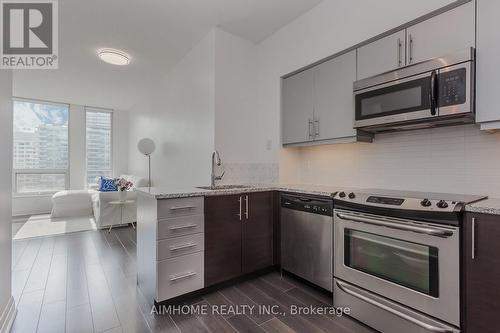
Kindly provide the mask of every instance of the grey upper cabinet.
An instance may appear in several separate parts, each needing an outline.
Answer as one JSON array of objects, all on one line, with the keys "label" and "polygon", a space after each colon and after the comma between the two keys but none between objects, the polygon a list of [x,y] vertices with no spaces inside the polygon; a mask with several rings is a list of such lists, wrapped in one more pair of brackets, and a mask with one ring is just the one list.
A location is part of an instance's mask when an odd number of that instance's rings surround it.
[{"label": "grey upper cabinet", "polygon": [[366,78],[389,71],[394,70],[405,65],[406,61],[405,46],[405,38],[406,40],[405,30],[402,30],[368,44],[357,49],[357,78],[358,80]]},{"label": "grey upper cabinet", "polygon": [[473,0],[443,13],[365,45],[357,49],[357,80],[362,79],[383,73],[407,65],[413,64],[475,46],[475,4]]},{"label": "grey upper cabinet", "polygon": [[407,49],[406,53],[407,59],[407,64],[412,64],[449,54],[453,52],[475,46],[475,6],[474,1],[472,1],[412,26],[407,28]]},{"label": "grey upper cabinet", "polygon": [[314,137],[316,141],[353,137],[357,134],[353,128],[354,107],[353,102],[353,83],[356,78],[356,51],[352,51],[347,53],[316,66],[314,70]]},{"label": "grey upper cabinet", "polygon": [[353,128],[353,83],[356,78],[356,52],[352,51],[287,78],[282,81],[282,145],[320,143],[333,143],[338,139],[351,142],[356,140],[356,132]]},{"label": "grey upper cabinet", "polygon": [[498,79],[500,76],[500,66],[498,65],[500,50],[500,44],[498,38],[498,32],[500,28],[500,21],[498,13],[500,12],[500,1],[484,0],[477,0],[477,49],[476,54],[477,58],[476,71],[477,69],[476,82],[477,87],[476,92],[476,121],[481,123],[481,128],[487,130],[500,129],[500,107],[498,101]]},{"label": "grey upper cabinet", "polygon": [[313,70],[307,70],[290,77],[282,80],[282,144],[288,144],[306,142],[312,140],[313,114]]}]

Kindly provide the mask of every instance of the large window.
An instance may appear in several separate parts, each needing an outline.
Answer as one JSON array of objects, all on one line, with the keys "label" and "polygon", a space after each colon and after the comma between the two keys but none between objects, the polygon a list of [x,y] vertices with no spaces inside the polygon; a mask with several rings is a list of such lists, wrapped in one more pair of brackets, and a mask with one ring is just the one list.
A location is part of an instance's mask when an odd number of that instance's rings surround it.
[{"label": "large window", "polygon": [[69,109],[68,105],[15,99],[14,103],[13,164],[13,181],[14,191],[18,193],[40,193],[51,192],[66,189],[68,185],[68,127]]},{"label": "large window", "polygon": [[87,184],[96,184],[96,178],[100,176],[112,176],[112,112],[106,110],[90,108],[86,108],[86,150],[87,172]]}]

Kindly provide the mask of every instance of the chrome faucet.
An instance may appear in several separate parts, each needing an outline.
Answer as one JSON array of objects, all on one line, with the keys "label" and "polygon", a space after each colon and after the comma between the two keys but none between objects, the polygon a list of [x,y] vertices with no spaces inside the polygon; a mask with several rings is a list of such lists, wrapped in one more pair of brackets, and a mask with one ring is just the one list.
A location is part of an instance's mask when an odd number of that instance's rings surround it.
[{"label": "chrome faucet", "polygon": [[211,179],[211,186],[212,188],[215,187],[215,181],[218,180],[222,180],[223,177],[225,173],[225,171],[219,176],[215,176],[215,169],[216,165],[219,166],[223,165],[219,154],[217,150],[215,150],[212,154],[212,160]]}]

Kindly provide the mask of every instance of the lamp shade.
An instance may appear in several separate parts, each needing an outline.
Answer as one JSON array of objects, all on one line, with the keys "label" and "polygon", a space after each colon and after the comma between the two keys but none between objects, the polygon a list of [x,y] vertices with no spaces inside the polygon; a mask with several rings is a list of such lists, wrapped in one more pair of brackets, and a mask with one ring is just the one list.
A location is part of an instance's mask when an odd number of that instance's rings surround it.
[{"label": "lamp shade", "polygon": [[144,154],[145,155],[149,155],[153,153],[155,149],[155,145],[154,141],[148,138],[143,138],[138,142],[137,147],[140,153]]}]

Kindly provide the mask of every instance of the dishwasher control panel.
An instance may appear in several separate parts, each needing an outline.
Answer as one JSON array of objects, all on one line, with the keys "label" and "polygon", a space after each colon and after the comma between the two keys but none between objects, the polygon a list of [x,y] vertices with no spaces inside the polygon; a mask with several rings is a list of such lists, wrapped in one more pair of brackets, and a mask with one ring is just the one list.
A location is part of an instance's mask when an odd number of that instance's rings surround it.
[{"label": "dishwasher control panel", "polygon": [[304,196],[286,195],[281,195],[281,207],[310,213],[328,216],[333,216],[333,199],[322,199],[315,197]]}]

